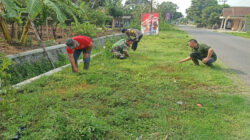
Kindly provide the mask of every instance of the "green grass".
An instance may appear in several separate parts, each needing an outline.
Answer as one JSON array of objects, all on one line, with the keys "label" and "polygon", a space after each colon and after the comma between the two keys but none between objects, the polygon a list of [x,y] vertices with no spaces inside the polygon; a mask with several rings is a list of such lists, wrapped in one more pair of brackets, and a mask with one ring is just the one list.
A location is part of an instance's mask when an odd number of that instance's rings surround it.
[{"label": "green grass", "polygon": [[248,38],[250,39],[250,32],[244,32],[240,33],[239,31],[239,33],[233,32],[225,32],[225,33],[230,35],[237,36],[241,37]]},{"label": "green grass", "polygon": [[[215,140],[234,139],[248,139],[250,136],[250,117],[249,96],[239,94],[238,86],[228,76],[221,64],[217,63],[211,68],[204,65],[198,66],[194,66],[191,61],[179,65],[177,61],[184,58],[190,53],[186,43],[189,37],[186,33],[181,31],[172,29],[168,31],[162,31],[158,36],[145,36],[142,40],[136,52],[129,51],[131,58],[124,60],[112,59],[107,48],[104,54],[92,59],[90,71],[85,71],[81,70],[80,74],[72,73],[70,67],[49,77],[44,77],[18,90],[17,94],[1,96],[0,107],[0,137],[4,139],[8,139],[16,133],[18,127],[23,126],[28,126],[22,133],[21,138],[29,140],[34,139],[128,139],[135,139],[142,136],[142,139],[162,139],[168,135],[169,140],[183,139],[192,140],[202,140],[211,139]],[[203,104],[203,109],[195,105],[198,103]],[[177,104],[178,101],[183,101],[182,105]]]}]

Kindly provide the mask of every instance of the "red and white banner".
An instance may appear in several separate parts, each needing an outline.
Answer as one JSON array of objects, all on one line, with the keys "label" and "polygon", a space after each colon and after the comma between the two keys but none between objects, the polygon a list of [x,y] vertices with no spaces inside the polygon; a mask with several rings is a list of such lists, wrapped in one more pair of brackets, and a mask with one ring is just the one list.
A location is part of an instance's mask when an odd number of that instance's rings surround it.
[{"label": "red and white banner", "polygon": [[142,33],[147,35],[154,34],[158,34],[159,32],[159,13],[143,13],[142,16],[141,29]]}]

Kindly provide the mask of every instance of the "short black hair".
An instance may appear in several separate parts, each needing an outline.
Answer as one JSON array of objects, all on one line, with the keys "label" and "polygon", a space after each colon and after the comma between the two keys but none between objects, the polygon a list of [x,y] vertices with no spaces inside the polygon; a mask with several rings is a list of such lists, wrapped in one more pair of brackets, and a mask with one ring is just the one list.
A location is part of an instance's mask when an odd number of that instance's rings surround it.
[{"label": "short black hair", "polygon": [[198,43],[197,40],[193,39],[190,39],[188,42]]},{"label": "short black hair", "polygon": [[128,30],[125,28],[123,30],[122,28],[122,33],[124,33]]}]

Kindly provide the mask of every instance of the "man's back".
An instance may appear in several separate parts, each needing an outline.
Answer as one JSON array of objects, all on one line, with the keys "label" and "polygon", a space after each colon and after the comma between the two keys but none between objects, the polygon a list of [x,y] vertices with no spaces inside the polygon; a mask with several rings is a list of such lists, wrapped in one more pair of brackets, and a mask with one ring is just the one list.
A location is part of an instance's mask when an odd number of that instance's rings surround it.
[{"label": "man's back", "polygon": [[113,45],[112,48],[112,49],[117,51],[120,52],[127,51],[127,45],[125,41],[125,39],[122,39],[120,40]]},{"label": "man's back", "polygon": [[[208,51],[211,47],[205,44],[198,44],[198,47],[193,49],[192,48],[192,52],[200,53],[199,54],[201,58],[206,58],[208,53]],[[212,57],[217,57],[215,52],[213,52]]]}]

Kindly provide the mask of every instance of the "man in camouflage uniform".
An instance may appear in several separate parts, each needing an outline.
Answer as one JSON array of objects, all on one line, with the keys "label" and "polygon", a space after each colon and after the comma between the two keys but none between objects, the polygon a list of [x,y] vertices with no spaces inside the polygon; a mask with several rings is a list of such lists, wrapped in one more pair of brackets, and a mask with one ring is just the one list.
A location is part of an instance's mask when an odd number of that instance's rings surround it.
[{"label": "man in camouflage uniform", "polygon": [[112,48],[111,52],[115,55],[113,56],[120,59],[124,59],[128,57],[129,57],[128,51],[127,50],[129,46],[130,48],[130,44],[131,45],[133,41],[128,39],[127,40],[123,39],[120,40],[113,45]]},{"label": "man in camouflage uniform", "polygon": [[178,62],[180,63],[188,61],[192,59],[192,61],[193,61],[195,65],[199,65],[199,61],[197,60],[200,60],[205,64],[208,66],[212,66],[212,63],[216,61],[217,59],[217,58],[216,54],[212,48],[204,44],[198,44],[198,42],[194,39],[192,39],[188,41],[188,45],[191,49],[192,47],[192,53],[191,51],[190,56]]},{"label": "man in camouflage uniform", "polygon": [[126,33],[125,34],[127,37],[127,39],[132,39],[133,40],[132,49],[135,51],[137,48],[138,44],[143,36],[143,34],[137,29],[122,29],[122,33]]}]

